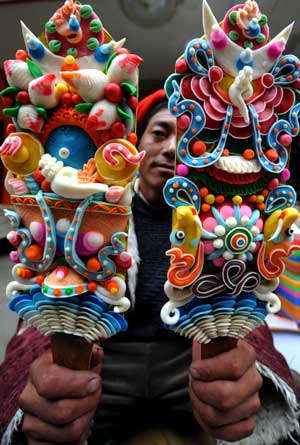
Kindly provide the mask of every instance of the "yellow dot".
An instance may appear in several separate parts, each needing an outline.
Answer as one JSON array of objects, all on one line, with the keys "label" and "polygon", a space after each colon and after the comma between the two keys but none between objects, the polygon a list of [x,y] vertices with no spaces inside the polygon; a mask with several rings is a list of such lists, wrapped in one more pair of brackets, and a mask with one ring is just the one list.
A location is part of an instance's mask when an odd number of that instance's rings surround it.
[{"label": "yellow dot", "polygon": [[236,205],[240,205],[243,201],[242,197],[238,195],[235,195],[232,199],[233,203]]},{"label": "yellow dot", "polygon": [[64,59],[65,63],[69,65],[71,65],[75,62],[75,58],[71,55],[67,55]]},{"label": "yellow dot", "polygon": [[263,195],[257,195],[257,201],[255,202],[259,203],[263,203],[265,199]]},{"label": "yellow dot", "polygon": [[118,292],[118,288],[116,287],[112,287],[110,290],[110,291],[112,294],[116,294]]},{"label": "yellow dot", "polygon": [[215,201],[215,196],[213,194],[209,194],[207,195],[206,195],[204,199],[206,203],[211,204],[213,204]]},{"label": "yellow dot", "polygon": [[64,84],[59,82],[59,83],[56,84],[55,88],[56,94],[61,95],[67,92],[68,92],[68,86]]}]

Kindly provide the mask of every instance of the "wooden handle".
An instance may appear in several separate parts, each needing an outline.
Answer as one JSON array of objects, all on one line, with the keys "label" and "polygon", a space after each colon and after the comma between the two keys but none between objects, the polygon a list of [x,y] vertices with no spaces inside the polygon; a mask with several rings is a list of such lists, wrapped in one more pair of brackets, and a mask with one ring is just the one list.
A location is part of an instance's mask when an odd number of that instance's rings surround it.
[{"label": "wooden handle", "polygon": [[86,370],[90,369],[92,350],[93,344],[87,341],[83,338],[71,335],[65,334],[54,334],[51,338],[51,346],[53,358],[54,363],[66,367],[70,369],[79,370]]},{"label": "wooden handle", "polygon": [[210,343],[206,344],[201,344],[201,359],[205,359],[214,357],[219,354],[223,352],[226,352],[236,347],[238,339],[227,337],[220,337],[222,338],[217,338],[212,340]]}]

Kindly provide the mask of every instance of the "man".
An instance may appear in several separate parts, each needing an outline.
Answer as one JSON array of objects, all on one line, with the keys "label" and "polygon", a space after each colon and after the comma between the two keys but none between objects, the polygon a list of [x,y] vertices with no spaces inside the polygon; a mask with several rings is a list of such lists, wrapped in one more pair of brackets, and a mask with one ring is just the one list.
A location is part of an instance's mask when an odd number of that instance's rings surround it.
[{"label": "man", "polygon": [[[135,233],[131,230],[130,245],[136,260],[139,254],[138,276],[131,270],[128,279],[133,308],[128,315],[129,330],[103,343],[104,355],[98,346],[94,346],[92,369],[88,371],[73,371],[53,364],[47,340],[31,328],[11,341],[5,361],[0,370],[0,386],[5,392],[2,405],[5,410],[6,423],[13,417],[3,441],[9,443],[13,427],[19,422],[18,443],[24,443],[25,436],[29,445],[53,443],[83,444],[91,431],[88,443],[129,445],[138,444],[204,445],[214,442],[209,436],[232,442],[253,435],[244,444],[275,445],[299,428],[292,377],[284,360],[273,348],[270,334],[266,328],[261,328],[244,340],[239,341],[236,348],[211,359],[200,360],[200,346],[195,344],[192,352],[191,341],[164,329],[158,316],[166,298],[162,290],[169,261],[163,254],[169,247],[169,235],[171,227],[171,209],[164,203],[162,192],[165,181],[173,175],[176,143],[176,120],[168,113],[165,95],[162,89],[140,102],[138,115],[139,145],[146,152],[135,187],[133,211]],[[262,408],[260,409],[259,391],[263,382],[264,375]],[[23,409],[15,414],[18,405]],[[255,414],[258,418],[255,431]]]}]

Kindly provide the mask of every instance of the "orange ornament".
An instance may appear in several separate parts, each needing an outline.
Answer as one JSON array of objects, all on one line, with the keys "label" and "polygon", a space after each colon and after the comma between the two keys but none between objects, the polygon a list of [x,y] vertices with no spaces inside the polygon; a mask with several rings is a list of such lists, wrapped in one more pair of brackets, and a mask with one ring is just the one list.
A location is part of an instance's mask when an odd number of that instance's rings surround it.
[{"label": "orange ornament", "polygon": [[43,255],[43,251],[42,247],[36,244],[33,244],[27,248],[26,251],[26,257],[32,261],[38,261],[42,259]]},{"label": "orange ornament", "polygon": [[225,197],[222,195],[217,195],[215,198],[216,203],[220,204],[224,202],[225,201]]},{"label": "orange ornament", "polygon": [[33,277],[34,273],[33,271],[27,268],[24,268],[20,267],[16,269],[16,274],[20,277],[24,279],[29,279]]},{"label": "orange ornament", "polygon": [[248,201],[253,203],[257,201],[257,196],[256,195],[252,195],[248,197]]},{"label": "orange ornament", "polygon": [[132,132],[130,133],[128,133],[127,138],[127,139],[131,144],[136,145],[138,138],[136,134]]},{"label": "orange ornament", "polygon": [[51,183],[45,179],[44,179],[41,184],[41,189],[45,192],[51,192]]},{"label": "orange ornament", "polygon": [[90,282],[88,285],[88,289],[91,293],[92,292],[96,291],[97,287],[97,283],[95,282]]},{"label": "orange ornament", "polygon": [[268,149],[266,152],[266,157],[267,157],[269,161],[273,162],[277,161],[279,156],[276,150],[274,149]]},{"label": "orange ornament", "polygon": [[44,276],[42,275],[38,275],[35,279],[36,283],[41,286],[43,284],[44,280]]},{"label": "orange ornament", "polygon": [[33,172],[33,176],[35,180],[35,181],[40,183],[41,182],[44,180],[45,180],[45,178],[41,172],[40,170],[35,170],[34,174]]},{"label": "orange ornament", "polygon": [[194,156],[200,156],[204,154],[206,152],[207,148],[206,144],[205,143],[201,141],[198,141],[194,143],[192,147],[192,152]]},{"label": "orange ornament", "polygon": [[209,211],[211,207],[210,204],[205,203],[204,202],[201,206],[202,211],[206,213],[207,212]]},{"label": "orange ornament", "polygon": [[265,203],[261,203],[257,204],[257,206],[258,210],[263,211],[265,208]]},{"label": "orange ornament", "polygon": [[110,293],[115,294],[117,293],[119,289],[119,285],[116,281],[112,280],[107,280],[105,283],[105,287]]},{"label": "orange ornament", "polygon": [[81,294],[83,293],[85,289],[84,290],[84,286],[80,285],[75,288],[77,289],[75,289],[77,294]]},{"label": "orange ornament", "polygon": [[243,153],[243,157],[247,160],[251,160],[255,158],[255,154],[254,150],[250,149],[246,149]]},{"label": "orange ornament", "polygon": [[201,187],[199,191],[201,197],[203,197],[207,196],[209,192],[207,188],[205,187]]},{"label": "orange ornament", "polygon": [[86,264],[89,271],[94,272],[98,272],[100,270],[101,266],[101,264],[97,257],[94,256],[90,258],[89,259]]},{"label": "orange ornament", "polygon": [[53,290],[53,295],[57,297],[58,297],[62,295],[62,290],[58,288],[57,288]]}]

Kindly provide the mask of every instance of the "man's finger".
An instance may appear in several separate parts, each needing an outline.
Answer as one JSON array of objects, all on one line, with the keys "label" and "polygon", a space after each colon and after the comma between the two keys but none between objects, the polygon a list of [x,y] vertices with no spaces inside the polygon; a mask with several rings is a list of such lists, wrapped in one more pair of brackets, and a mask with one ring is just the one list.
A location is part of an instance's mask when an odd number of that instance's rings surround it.
[{"label": "man's finger", "polygon": [[198,414],[199,418],[202,420],[201,424],[213,428],[224,426],[236,423],[244,419],[248,418],[257,413],[260,407],[260,402],[258,394],[255,394],[241,404],[232,409],[227,412],[222,411],[212,406],[205,403],[197,397],[192,388],[190,390],[190,396],[193,406],[194,412]]},{"label": "man's finger", "polygon": [[204,402],[222,411],[226,411],[236,407],[258,392],[262,384],[262,378],[253,364],[240,379],[236,381],[224,380],[218,380],[211,382],[196,380],[192,378],[190,382],[190,386],[198,398]]},{"label": "man's finger", "polygon": [[80,442],[84,436],[88,433],[94,413],[89,413],[69,424],[60,426],[58,426],[49,424],[29,414],[25,414],[22,429],[23,433],[32,440],[40,441],[65,443]]},{"label": "man's finger", "polygon": [[217,428],[208,428],[206,431],[211,435],[217,439],[233,442],[243,439],[251,435],[255,428],[255,421],[253,415],[252,417],[240,421],[235,424],[233,424]]},{"label": "man's finger", "polygon": [[242,340],[237,343],[237,347],[229,351],[220,354],[212,358],[201,360],[194,360],[191,365],[190,372],[193,378],[208,382],[211,382],[217,380],[238,380],[255,361],[256,357],[255,351],[253,347]]},{"label": "man's finger", "polygon": [[81,371],[73,370],[54,364],[52,358],[51,352],[44,354],[33,363],[30,370],[30,379],[40,396],[47,399],[66,398],[79,398],[84,397],[98,390],[100,386],[99,367],[100,367],[99,363],[96,367],[89,371]]},{"label": "man's finger", "polygon": [[19,399],[19,406],[23,411],[48,423],[55,425],[62,425],[70,423],[82,416],[96,409],[100,399],[100,389],[90,395],[83,398],[50,400],[40,397],[32,383],[28,382]]}]

